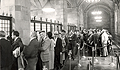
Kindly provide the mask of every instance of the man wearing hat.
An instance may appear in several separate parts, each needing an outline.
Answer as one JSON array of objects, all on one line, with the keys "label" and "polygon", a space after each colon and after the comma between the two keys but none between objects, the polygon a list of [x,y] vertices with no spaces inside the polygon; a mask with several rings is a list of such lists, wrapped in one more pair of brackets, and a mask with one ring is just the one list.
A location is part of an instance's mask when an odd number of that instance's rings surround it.
[{"label": "man wearing hat", "polygon": [[12,50],[10,42],[7,40],[5,38],[6,35],[4,31],[0,31],[0,61],[1,65],[0,63],[0,69],[3,70],[10,70],[11,69],[12,61]]}]

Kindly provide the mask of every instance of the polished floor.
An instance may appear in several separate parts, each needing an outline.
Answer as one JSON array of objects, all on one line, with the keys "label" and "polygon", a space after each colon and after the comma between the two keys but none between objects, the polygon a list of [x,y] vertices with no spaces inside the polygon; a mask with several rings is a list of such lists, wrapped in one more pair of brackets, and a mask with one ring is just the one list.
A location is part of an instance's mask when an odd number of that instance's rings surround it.
[{"label": "polished floor", "polygon": [[[106,57],[96,57],[95,60],[94,66],[94,70],[117,70],[117,62],[116,57],[112,54],[113,55],[109,55]],[[87,57],[86,55],[86,58],[82,58],[79,60],[78,61],[78,57],[77,55],[75,60],[70,60],[68,59],[65,64],[61,70],[91,70],[93,69],[88,69],[88,65],[92,58],[93,57]],[[117,46],[113,45],[113,49],[116,49],[116,47]],[[90,68],[92,68],[91,66]]]}]

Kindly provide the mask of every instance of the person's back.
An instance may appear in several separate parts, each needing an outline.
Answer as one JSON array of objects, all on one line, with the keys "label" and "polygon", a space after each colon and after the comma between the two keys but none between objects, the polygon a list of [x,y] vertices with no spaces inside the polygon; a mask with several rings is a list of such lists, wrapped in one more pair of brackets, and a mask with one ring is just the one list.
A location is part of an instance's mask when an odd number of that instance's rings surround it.
[{"label": "person's back", "polygon": [[94,44],[98,44],[99,35],[96,33],[93,35],[94,39]]},{"label": "person's back", "polygon": [[12,54],[11,45],[9,41],[4,38],[1,38],[0,41],[0,45],[1,59],[1,70],[7,69],[5,70],[10,70],[12,63]]}]

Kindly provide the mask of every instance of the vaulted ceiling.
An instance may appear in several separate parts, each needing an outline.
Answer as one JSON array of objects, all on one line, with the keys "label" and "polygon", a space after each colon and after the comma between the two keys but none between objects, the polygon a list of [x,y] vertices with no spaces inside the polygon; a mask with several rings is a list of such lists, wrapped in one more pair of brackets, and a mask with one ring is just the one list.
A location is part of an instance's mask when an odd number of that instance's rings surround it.
[{"label": "vaulted ceiling", "polygon": [[[66,0],[71,6],[71,8],[82,6],[80,8],[82,7],[83,10],[86,11],[92,7],[99,5],[103,7],[106,7],[112,10],[113,8],[114,10],[113,6],[113,2],[117,4],[119,4],[120,2],[120,0],[101,0],[100,2],[96,3],[88,3],[84,1],[86,0]],[[40,9],[44,6],[47,1],[48,0],[30,0],[31,2],[31,10]],[[49,0],[54,3],[56,0]]]}]

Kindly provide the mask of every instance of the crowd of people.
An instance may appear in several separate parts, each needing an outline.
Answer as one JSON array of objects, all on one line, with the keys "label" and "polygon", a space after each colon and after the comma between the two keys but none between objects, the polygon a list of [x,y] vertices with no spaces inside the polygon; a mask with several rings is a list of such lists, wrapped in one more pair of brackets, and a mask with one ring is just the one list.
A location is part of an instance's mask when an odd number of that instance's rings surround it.
[{"label": "crowd of people", "polygon": [[[61,30],[60,32],[56,31],[54,33],[50,32],[40,31],[35,31],[31,33],[30,37],[30,41],[28,45],[24,45],[21,38],[19,36],[19,32],[17,31],[13,31],[12,34],[12,38],[8,37],[6,37],[6,35],[4,31],[0,31],[0,49],[1,55],[0,53],[1,61],[1,70],[58,70],[62,68],[69,55],[71,54],[73,60],[74,60],[77,54],[80,50],[85,53],[87,52],[88,56],[92,56],[93,47],[97,54],[97,56],[106,56],[110,53],[112,44],[112,37],[108,31],[104,29],[103,30],[97,29],[91,29],[87,30],[85,29],[80,31],[79,30],[73,31],[71,31],[68,33],[67,34],[65,30]],[[82,51],[83,47],[85,49]],[[11,41],[12,39],[12,43]],[[81,49],[78,49],[79,48]]]}]

